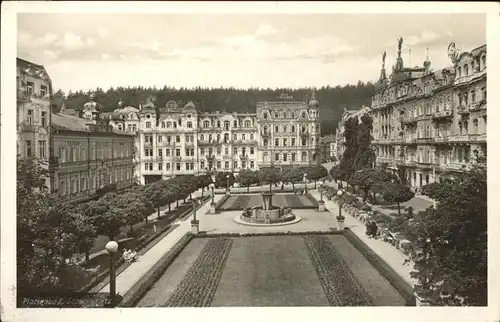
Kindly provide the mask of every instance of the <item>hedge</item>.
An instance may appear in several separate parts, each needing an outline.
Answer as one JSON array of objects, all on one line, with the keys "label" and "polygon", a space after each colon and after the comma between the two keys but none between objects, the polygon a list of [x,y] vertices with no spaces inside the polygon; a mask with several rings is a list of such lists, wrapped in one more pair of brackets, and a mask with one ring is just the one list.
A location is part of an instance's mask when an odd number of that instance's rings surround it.
[{"label": "hedge", "polygon": [[203,238],[226,237],[246,237],[269,236],[286,236],[317,235],[336,235],[343,234],[343,232],[335,230],[329,231],[312,231],[290,232],[292,231],[284,232],[272,232],[250,233],[213,233],[199,232],[201,233],[195,237],[197,238]]}]

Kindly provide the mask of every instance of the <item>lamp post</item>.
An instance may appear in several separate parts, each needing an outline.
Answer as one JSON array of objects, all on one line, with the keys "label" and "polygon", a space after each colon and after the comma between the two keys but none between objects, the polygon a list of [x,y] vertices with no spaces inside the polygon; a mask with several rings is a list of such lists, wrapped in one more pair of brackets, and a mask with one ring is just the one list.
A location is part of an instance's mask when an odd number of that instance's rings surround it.
[{"label": "lamp post", "polygon": [[216,205],[214,199],[215,191],[215,184],[213,182],[209,185],[211,192],[211,200],[210,209],[210,213],[214,214],[216,209]]},{"label": "lamp post", "polygon": [[230,176],[228,175],[226,175],[226,194],[228,195],[230,194],[229,185],[229,180]]},{"label": "lamp post", "polygon": [[343,189],[339,189],[337,193],[338,198],[339,212],[338,216],[336,217],[339,231],[344,231],[344,222],[345,218],[342,214],[342,207],[344,202],[343,197],[344,193]]},{"label": "lamp post", "polygon": [[192,234],[197,235],[199,232],[199,220],[196,219],[197,200],[197,199],[195,196],[193,199],[193,218],[191,221]]},{"label": "lamp post", "polygon": [[303,179],[304,183],[305,194],[309,193],[308,192],[307,187],[307,173],[304,173]]},{"label": "lamp post", "polygon": [[319,191],[320,193],[320,201],[318,203],[318,211],[325,211],[325,203],[323,199],[323,195],[325,182],[323,181],[321,182],[320,183]]},{"label": "lamp post", "polygon": [[113,304],[116,298],[116,286],[115,265],[115,257],[114,259],[115,254],[118,250],[118,243],[115,241],[110,241],[106,244],[105,248],[108,253],[110,260],[110,270],[109,268],[110,276],[110,290],[111,300]]}]

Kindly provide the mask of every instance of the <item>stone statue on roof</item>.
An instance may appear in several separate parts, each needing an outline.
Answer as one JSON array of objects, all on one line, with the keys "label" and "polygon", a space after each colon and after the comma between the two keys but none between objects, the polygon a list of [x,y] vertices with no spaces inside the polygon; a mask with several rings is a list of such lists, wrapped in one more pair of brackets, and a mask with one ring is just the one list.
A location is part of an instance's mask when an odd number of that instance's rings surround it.
[{"label": "stone statue on roof", "polygon": [[401,37],[399,38],[398,39],[398,56],[400,56],[401,55],[401,51],[403,42],[403,38]]},{"label": "stone statue on roof", "polygon": [[386,51],[385,50],[382,54],[382,69],[385,69]]}]

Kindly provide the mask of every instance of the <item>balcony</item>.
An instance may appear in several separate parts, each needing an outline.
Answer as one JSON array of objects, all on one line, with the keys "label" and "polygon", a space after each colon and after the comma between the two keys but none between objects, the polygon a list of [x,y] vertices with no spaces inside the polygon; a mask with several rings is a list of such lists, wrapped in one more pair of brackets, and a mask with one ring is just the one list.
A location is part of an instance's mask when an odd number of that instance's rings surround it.
[{"label": "balcony", "polygon": [[29,102],[31,99],[31,94],[29,92],[22,90],[17,90],[17,100],[20,102]]},{"label": "balcony", "polygon": [[417,138],[416,141],[417,144],[429,144],[433,143],[433,138]]},{"label": "balcony", "polygon": [[470,113],[469,109],[469,105],[467,104],[462,104],[457,107],[457,113],[460,115],[468,115]]},{"label": "balcony", "polygon": [[446,143],[448,142],[448,138],[447,136],[443,136],[441,137],[436,137],[432,140],[434,140],[434,143]]},{"label": "balcony", "polygon": [[453,118],[453,115],[452,111],[448,110],[443,110],[445,111],[438,111],[433,113],[432,118],[435,120],[444,119]]},{"label": "balcony", "polygon": [[487,134],[485,133],[481,134],[473,134],[469,135],[470,142],[479,143],[486,143],[487,141]]},{"label": "balcony", "polygon": [[405,144],[415,144],[417,143],[417,139],[415,138],[405,138],[404,141]]},{"label": "balcony", "polygon": [[18,127],[20,132],[35,132],[35,125],[32,123],[27,122],[29,121],[23,121],[25,122],[21,122]]},{"label": "balcony", "polygon": [[456,135],[448,136],[449,142],[469,142],[471,140],[469,134],[460,134]]},{"label": "balcony", "polygon": [[481,100],[470,104],[469,110],[472,111],[470,112],[477,111],[486,110],[486,100],[484,99]]},{"label": "balcony", "polygon": [[461,86],[466,85],[473,81],[477,80],[482,77],[485,76],[486,76],[486,69],[481,70],[483,71],[476,71],[469,75],[460,77],[455,79],[454,84],[457,86]]}]

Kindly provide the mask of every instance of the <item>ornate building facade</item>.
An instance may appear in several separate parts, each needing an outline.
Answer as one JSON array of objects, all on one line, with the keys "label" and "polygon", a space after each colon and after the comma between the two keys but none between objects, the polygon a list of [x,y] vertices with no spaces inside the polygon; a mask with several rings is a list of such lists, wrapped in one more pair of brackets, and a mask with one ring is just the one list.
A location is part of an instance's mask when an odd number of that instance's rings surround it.
[{"label": "ornate building facade", "polygon": [[17,154],[22,157],[30,157],[37,158],[43,167],[47,167],[50,159],[50,138],[52,82],[44,66],[40,65],[18,58],[17,59]]},{"label": "ornate building facade", "polygon": [[408,68],[404,66],[401,52],[402,38],[399,38],[397,60],[389,80],[385,73],[385,52],[383,56],[381,74],[376,86],[376,92],[372,100],[373,140],[378,164],[385,163],[411,185],[417,187],[440,180],[442,174],[462,170],[470,166],[470,162],[480,156],[486,156],[486,44],[468,52],[460,53],[452,42],[447,50],[453,66],[436,71],[430,69],[431,63],[427,57],[422,67]]},{"label": "ornate building facade", "polygon": [[319,160],[318,150],[320,133],[319,120],[319,104],[314,93],[309,103],[294,101],[289,97],[282,96],[277,101],[257,103],[257,113],[201,113],[191,101],[182,107],[173,101],[168,101],[165,107],[155,106],[151,97],[146,104],[137,107],[126,107],[120,102],[114,112],[106,114],[115,129],[119,129],[136,134],[135,145],[135,173],[142,185],[153,181],[178,175],[202,173],[213,170],[237,173],[245,169],[255,170],[272,165],[280,168],[288,166],[306,166]]},{"label": "ornate building facade", "polygon": [[89,102],[84,105],[81,117],[56,113],[52,113],[52,161],[51,166],[54,170],[52,177],[52,192],[65,201],[72,202],[79,202],[88,200],[98,195],[99,190],[105,189],[118,190],[126,188],[136,183],[135,174],[135,166],[133,156],[135,137],[134,133],[129,133],[115,129],[110,125],[106,115],[100,115],[100,106],[91,94]]}]

